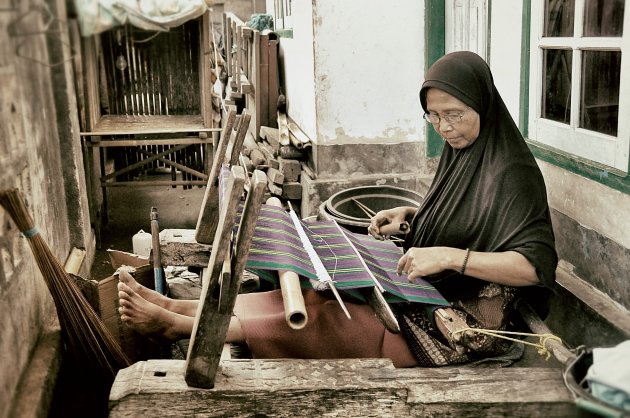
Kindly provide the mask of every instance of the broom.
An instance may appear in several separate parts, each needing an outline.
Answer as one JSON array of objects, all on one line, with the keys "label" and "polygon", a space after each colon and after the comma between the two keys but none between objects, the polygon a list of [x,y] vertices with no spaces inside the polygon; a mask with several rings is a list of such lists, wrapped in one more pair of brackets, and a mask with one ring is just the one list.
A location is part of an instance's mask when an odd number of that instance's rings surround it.
[{"label": "broom", "polygon": [[17,189],[0,191],[0,203],[11,217],[19,229],[27,239],[36,261],[54,301],[61,326],[62,340],[70,353],[79,361],[82,366],[92,367],[98,372],[102,372],[103,377],[113,381],[118,370],[129,365],[129,361],[117,342],[107,329],[92,307],[55,257],[39,232],[27,210],[20,193]]}]

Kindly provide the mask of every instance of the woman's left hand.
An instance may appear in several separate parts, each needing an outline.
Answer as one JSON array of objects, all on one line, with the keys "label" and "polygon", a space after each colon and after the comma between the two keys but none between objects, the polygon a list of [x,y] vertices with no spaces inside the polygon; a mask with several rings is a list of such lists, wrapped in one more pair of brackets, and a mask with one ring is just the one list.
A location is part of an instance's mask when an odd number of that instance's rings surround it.
[{"label": "woman's left hand", "polygon": [[448,268],[444,261],[450,248],[442,247],[424,247],[426,248],[413,247],[408,250],[400,259],[397,266],[397,274],[407,274],[409,282],[413,282],[417,278],[434,274],[441,272]]}]

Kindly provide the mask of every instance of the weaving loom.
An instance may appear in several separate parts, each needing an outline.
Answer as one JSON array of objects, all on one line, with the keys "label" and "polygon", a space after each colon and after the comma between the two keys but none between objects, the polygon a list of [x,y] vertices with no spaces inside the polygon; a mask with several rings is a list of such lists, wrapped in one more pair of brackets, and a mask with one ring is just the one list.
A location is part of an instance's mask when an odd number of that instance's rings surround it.
[{"label": "weaving loom", "polygon": [[[341,228],[333,221],[300,221],[311,245],[321,260],[323,265],[338,289],[364,302],[366,297],[358,289],[376,287],[383,292],[386,300],[391,303],[402,302],[415,302],[436,305],[447,305],[449,304],[431,284],[419,278],[415,283],[409,283],[405,275],[401,276],[396,273],[397,262],[402,255],[401,249],[390,241],[379,241],[367,235],[355,234]],[[256,226],[246,267],[265,279],[277,283],[277,270],[291,270],[301,275],[301,287],[312,287],[319,290],[328,286],[322,280],[322,272],[317,272],[310,259],[304,244],[300,238],[289,213],[282,209],[268,205],[263,205]]]}]

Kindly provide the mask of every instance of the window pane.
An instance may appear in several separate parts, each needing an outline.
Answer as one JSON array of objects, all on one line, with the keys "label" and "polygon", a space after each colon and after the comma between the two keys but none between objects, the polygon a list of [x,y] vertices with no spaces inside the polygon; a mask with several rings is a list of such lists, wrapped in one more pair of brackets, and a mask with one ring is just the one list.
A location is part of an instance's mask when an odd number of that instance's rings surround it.
[{"label": "window pane", "polygon": [[566,123],[568,124],[570,120],[571,103],[571,87],[572,51],[559,49],[543,49],[543,86],[542,117],[548,119]]},{"label": "window pane", "polygon": [[619,99],[621,52],[617,51],[583,51],[581,71],[582,75],[580,119],[580,127],[591,130],[615,136],[617,135]]},{"label": "window pane", "polygon": [[573,36],[574,28],[574,21],[575,7],[574,0],[545,0],[545,22],[543,36],[548,37],[569,37]]},{"label": "window pane", "polygon": [[587,0],[585,5],[584,36],[593,37],[621,37],[623,33],[624,0]]}]

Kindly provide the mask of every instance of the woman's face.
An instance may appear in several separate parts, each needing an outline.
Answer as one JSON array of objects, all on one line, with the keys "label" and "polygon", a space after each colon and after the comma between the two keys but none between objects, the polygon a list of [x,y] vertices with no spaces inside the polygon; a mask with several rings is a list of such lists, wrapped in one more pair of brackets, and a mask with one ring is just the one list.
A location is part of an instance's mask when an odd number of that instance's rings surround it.
[{"label": "woman's face", "polygon": [[[480,130],[480,118],[477,112],[458,99],[442,90],[435,88],[431,88],[427,91],[426,98],[427,113],[431,119],[436,119],[436,115],[440,117],[438,122],[432,124],[437,133],[455,149],[462,149],[471,145],[478,137]],[[445,121],[445,118],[451,120],[451,122]]]}]

